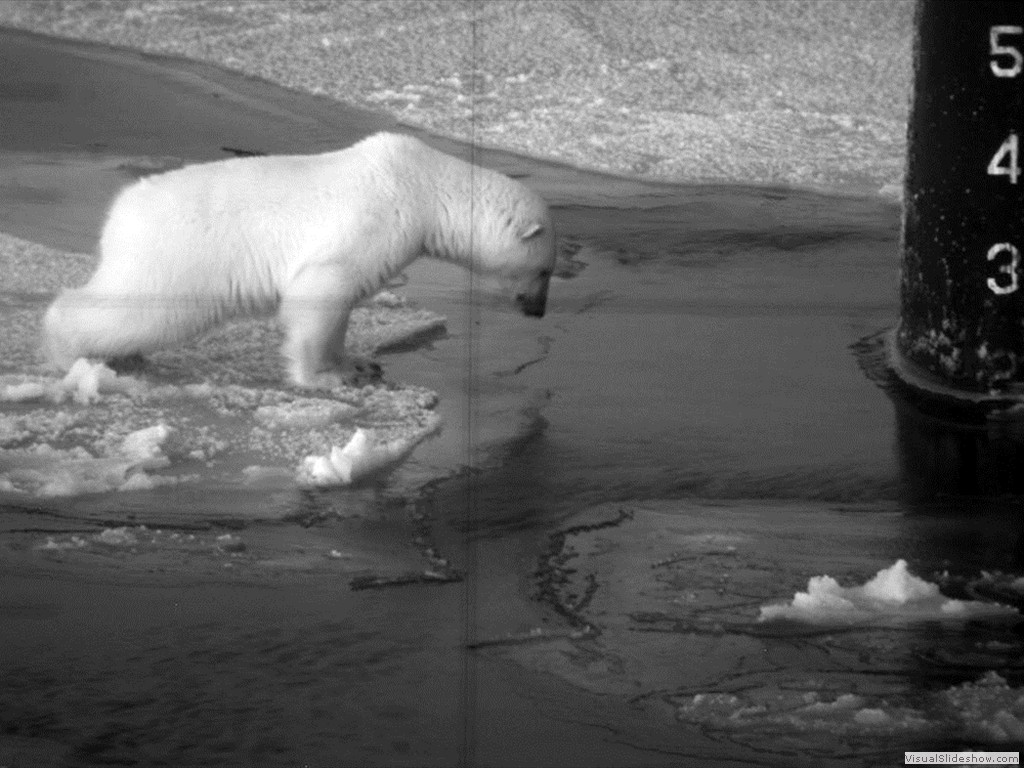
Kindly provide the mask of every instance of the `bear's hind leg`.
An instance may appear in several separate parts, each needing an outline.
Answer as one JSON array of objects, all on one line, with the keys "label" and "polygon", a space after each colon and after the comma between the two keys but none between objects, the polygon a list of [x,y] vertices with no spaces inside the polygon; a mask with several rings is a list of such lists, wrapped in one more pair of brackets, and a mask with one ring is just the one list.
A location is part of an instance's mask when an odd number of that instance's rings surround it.
[{"label": "bear's hind leg", "polygon": [[106,291],[90,284],[82,288],[63,290],[48,308],[43,321],[43,336],[45,351],[50,362],[66,371],[78,357],[119,358],[128,360],[190,338],[210,326],[213,319],[211,312],[194,311],[193,304],[164,300],[159,297]]}]

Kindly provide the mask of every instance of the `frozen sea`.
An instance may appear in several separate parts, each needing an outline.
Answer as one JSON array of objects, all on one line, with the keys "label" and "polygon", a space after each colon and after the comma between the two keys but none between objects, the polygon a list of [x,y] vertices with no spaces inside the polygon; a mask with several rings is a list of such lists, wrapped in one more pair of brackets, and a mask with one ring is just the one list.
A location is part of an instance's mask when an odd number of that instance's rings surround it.
[{"label": "frozen sea", "polygon": [[[256,411],[280,406],[266,332],[254,327],[201,346],[151,372],[156,385],[179,386],[185,373],[205,376],[218,408],[197,397],[161,400],[162,414],[209,440],[144,470],[173,481],[59,496],[0,488],[0,765],[868,766],[899,763],[903,749],[1016,749],[1024,739],[1023,639],[1016,609],[1024,603],[1020,496],[985,494],[985,473],[963,455],[984,456],[985,427],[958,433],[894,400],[886,388],[882,336],[897,320],[899,207],[890,200],[787,188],[657,185],[580,172],[494,151],[478,151],[476,159],[534,186],[553,204],[563,260],[544,320],[523,319],[503,303],[471,291],[464,275],[421,261],[398,290],[417,306],[446,317],[446,331],[380,356],[386,377],[442,421],[402,465],[349,488],[301,488],[291,468],[305,446],[277,446],[265,422],[297,411]],[[29,256],[0,281],[0,319],[22,357],[5,360],[4,375],[29,376],[33,365],[20,340],[59,286],[86,272],[104,210],[115,191],[138,172],[224,156],[226,151],[311,152],[339,147],[390,124],[387,119],[196,64],[0,31],[0,227]],[[14,477],[16,450],[125,449],[124,438],[158,420],[113,396],[98,403],[0,403],[5,425],[31,415],[0,449],[0,477]],[[808,594],[812,612],[763,617],[765,606],[793,606]],[[440,149],[467,156],[469,149],[427,136]],[[133,449],[164,444],[149,432]]]}]

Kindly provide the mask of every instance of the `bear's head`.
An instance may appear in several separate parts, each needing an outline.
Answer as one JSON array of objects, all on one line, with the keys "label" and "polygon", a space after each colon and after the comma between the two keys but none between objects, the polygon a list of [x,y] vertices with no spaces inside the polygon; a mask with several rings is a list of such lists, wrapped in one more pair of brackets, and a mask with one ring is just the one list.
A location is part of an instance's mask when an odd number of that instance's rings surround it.
[{"label": "bear's head", "polygon": [[545,314],[548,288],[554,265],[555,247],[554,230],[549,220],[544,224],[538,222],[531,225],[529,229],[519,235],[521,246],[530,251],[530,261],[533,266],[507,278],[515,302],[525,315],[533,317],[541,317]]},{"label": "bear's head", "polygon": [[430,156],[436,164],[428,185],[434,198],[433,215],[426,227],[423,252],[427,255],[463,265],[488,282],[496,283],[502,292],[511,297],[526,316],[539,317],[545,314],[549,282],[556,263],[556,239],[548,205],[541,196],[522,183],[503,174],[431,150]]},{"label": "bear's head", "polygon": [[511,296],[524,315],[541,318],[545,313],[549,283],[556,262],[556,238],[548,207],[542,199],[515,181],[516,189],[515,205],[498,217],[482,217],[485,224],[480,234],[480,251],[477,255],[485,272],[497,279],[504,293]]}]

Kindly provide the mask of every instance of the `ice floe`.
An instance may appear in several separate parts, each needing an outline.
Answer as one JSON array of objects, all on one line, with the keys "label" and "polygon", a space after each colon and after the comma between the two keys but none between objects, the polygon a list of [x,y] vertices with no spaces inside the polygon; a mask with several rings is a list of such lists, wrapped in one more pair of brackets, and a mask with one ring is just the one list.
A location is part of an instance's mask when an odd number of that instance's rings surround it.
[{"label": "ice floe", "polygon": [[247,552],[248,548],[246,541],[238,535],[231,533],[220,534],[203,532],[199,534],[150,528],[145,525],[111,527],[90,533],[59,533],[46,536],[45,540],[33,546],[38,551],[59,554],[73,552],[96,555],[118,552],[136,554],[144,552],[155,553],[176,549],[232,556],[238,556]]},{"label": "ice floe", "polygon": [[861,695],[846,693],[832,697],[813,691],[791,691],[769,688],[760,691],[741,694],[723,693],[706,693],[678,702],[678,719],[724,730],[794,731],[803,733],[819,731],[837,735],[849,735],[853,732],[874,735],[923,732],[930,725],[923,712],[915,708],[890,705],[886,702],[872,701]]},{"label": "ice floe", "polygon": [[710,692],[676,698],[677,716],[681,720],[724,731],[787,734],[824,734],[848,738],[909,737],[935,737],[940,735],[988,745],[1015,743],[1024,739],[1024,691],[1011,685],[995,671],[988,671],[975,681],[969,681],[911,700],[896,700],[904,697],[882,697],[853,693],[824,693],[814,690],[789,690],[772,686],[738,692]]},{"label": "ice floe", "polygon": [[262,482],[290,482],[297,472],[303,485],[346,485],[359,478],[396,465],[439,426],[436,393],[418,387],[355,387],[314,394],[273,387],[251,387],[230,383],[153,383],[147,378],[119,375],[106,365],[79,359],[64,378],[29,377],[24,374],[0,375],[0,399],[10,403],[0,410],[0,492],[47,497],[148,489],[212,474],[222,464],[225,468],[218,480],[248,484],[258,478],[245,467],[260,466]]},{"label": "ice floe", "polygon": [[128,434],[110,451],[110,455],[95,456],[81,446],[63,449],[44,444],[35,445],[27,449],[0,451],[0,490],[43,497],[71,496],[92,493],[115,491],[148,490],[157,486],[177,482],[176,478],[149,475],[149,471],[166,467],[171,462],[161,448],[172,432],[165,424],[158,424]]},{"label": "ice floe", "polygon": [[843,587],[832,577],[825,575],[810,578],[806,592],[797,592],[791,602],[761,607],[758,621],[790,620],[815,624],[852,624],[896,620],[900,621],[964,619],[1018,615],[1017,609],[996,603],[950,599],[941,594],[938,586],[911,574],[905,560],[900,559],[890,567],[879,571],[874,577],[861,586]]}]

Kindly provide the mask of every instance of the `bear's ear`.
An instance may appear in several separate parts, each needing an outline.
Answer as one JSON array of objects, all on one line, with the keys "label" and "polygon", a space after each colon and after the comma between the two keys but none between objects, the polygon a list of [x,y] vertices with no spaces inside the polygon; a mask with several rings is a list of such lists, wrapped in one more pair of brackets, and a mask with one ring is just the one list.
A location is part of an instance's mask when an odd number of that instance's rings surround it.
[{"label": "bear's ear", "polygon": [[543,225],[539,223],[533,223],[528,225],[524,232],[520,236],[522,240],[527,240],[537,236],[543,233],[544,229]]}]

